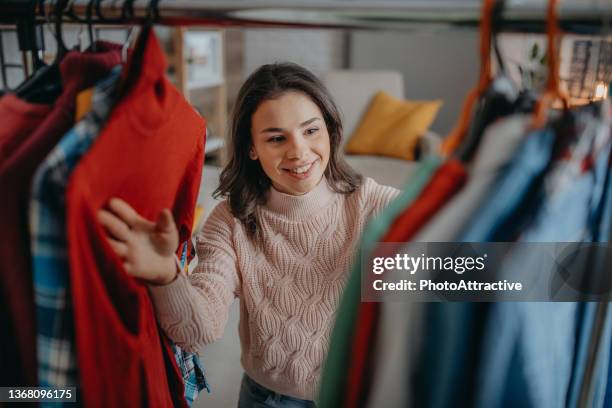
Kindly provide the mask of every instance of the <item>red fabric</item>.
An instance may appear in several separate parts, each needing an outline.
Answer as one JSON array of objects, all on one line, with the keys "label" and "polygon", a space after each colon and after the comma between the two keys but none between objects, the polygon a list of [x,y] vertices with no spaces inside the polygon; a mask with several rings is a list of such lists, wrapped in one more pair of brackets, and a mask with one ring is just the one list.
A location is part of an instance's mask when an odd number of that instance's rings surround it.
[{"label": "red fabric", "polygon": [[357,325],[354,340],[352,344],[352,351],[353,358],[350,362],[347,385],[347,395],[345,407],[354,407],[365,406],[367,402],[368,387],[367,378],[371,377],[371,362],[368,351],[374,347],[376,328],[380,307],[378,303],[372,302],[361,302],[359,308]]},{"label": "red fabric", "polygon": [[[94,53],[69,52],[60,65],[63,91],[52,107],[27,103],[18,99],[13,95],[6,95],[0,104],[1,121],[0,132],[0,193],[0,290],[1,303],[0,316],[4,338],[0,352],[1,367],[11,367],[0,371],[0,385],[36,386],[36,356],[35,341],[36,331],[30,257],[30,247],[28,229],[28,212],[31,181],[37,167],[64,134],[72,127],[76,93],[93,85],[107,74],[112,67],[120,63],[120,46],[100,45],[104,52]],[[6,342],[14,341],[13,346],[8,348]]]},{"label": "red fabric", "polygon": [[[72,297],[74,306],[77,356],[84,407],[155,407],[186,406],[182,381],[177,377],[178,369],[166,341],[161,339],[153,307],[145,284],[127,275],[121,261],[107,244],[104,230],[97,221],[96,213],[113,197],[121,197],[147,219],[155,219],[163,208],[170,208],[179,227],[181,243],[190,237],[204,158],[205,122],[165,77],[166,60],[153,31],[145,30],[148,35],[143,55],[132,59],[122,74],[124,78],[138,78],[118,104],[96,142],[74,170],[67,191],[67,227]],[[142,70],[137,77],[133,75],[132,69]]]},{"label": "red fabric", "polygon": [[15,94],[7,94],[0,99],[0,118],[2,118],[2,125],[0,128],[0,166],[8,160],[12,154],[26,138],[35,131],[52,109],[52,105],[32,104],[20,99]]},{"label": "red fabric", "polygon": [[[383,237],[382,242],[407,242],[428,222],[437,211],[461,189],[467,179],[467,172],[463,164],[455,159],[450,159],[437,170],[421,193],[409,207],[396,217],[392,226]],[[349,408],[363,406],[367,401],[367,391],[369,387],[369,380],[372,376],[372,369],[367,367],[371,357],[371,352],[374,348],[376,331],[374,326],[378,320],[380,311],[380,304],[373,302],[362,302],[359,306],[356,331],[356,335],[352,343],[353,357],[350,363],[346,391],[347,398],[345,406]]]},{"label": "red fabric", "polygon": [[411,239],[414,234],[461,188],[467,179],[467,172],[461,161],[454,159],[450,159],[437,170],[418,198],[414,201],[412,205],[396,218],[392,226],[383,238],[383,242],[406,242]]}]

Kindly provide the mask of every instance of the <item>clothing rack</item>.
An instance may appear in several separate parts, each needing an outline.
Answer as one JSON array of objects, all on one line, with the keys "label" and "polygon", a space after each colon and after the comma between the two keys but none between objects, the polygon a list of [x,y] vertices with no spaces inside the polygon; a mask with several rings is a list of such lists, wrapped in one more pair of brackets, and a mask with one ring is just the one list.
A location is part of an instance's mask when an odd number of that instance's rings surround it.
[{"label": "clothing rack", "polygon": [[[20,50],[40,50],[41,32],[33,30],[33,26],[51,22],[57,4],[64,4],[67,10],[62,14],[64,23],[91,23],[96,25],[115,24],[139,24],[146,20],[154,8],[155,23],[171,26],[256,27],[410,30],[423,26],[462,27],[478,27],[481,17],[481,2],[432,1],[374,2],[344,0],[326,1],[291,0],[171,0],[150,1],[146,0],[63,0],[49,1],[39,0],[1,0],[0,5],[0,23],[28,27],[20,36]],[[609,34],[612,17],[612,3],[608,0],[592,0],[580,2],[567,1],[559,5],[558,12],[559,25],[562,31],[580,34]],[[538,4],[526,3],[507,5],[501,15],[498,30],[506,32],[539,33],[546,31],[546,1]],[[588,377],[582,386],[581,406],[587,406],[593,392],[592,378]],[[598,321],[603,321],[611,310],[602,303],[596,314]],[[88,7],[92,1],[96,4],[94,12],[88,17]],[[597,332],[592,340],[595,349],[601,333]],[[131,4],[127,15],[125,3]],[[3,49],[0,37],[0,54]],[[3,68],[2,75],[7,77]]]},{"label": "clothing rack", "polygon": [[[158,23],[166,25],[196,26],[194,25],[257,27],[292,27],[413,30],[417,25],[478,26],[480,18],[481,1],[458,2],[446,0],[436,1],[373,2],[345,0],[319,1],[297,0],[159,0],[155,8],[158,13]],[[558,11],[560,26],[564,31],[589,34],[600,33],[608,18],[612,16],[612,3],[604,0],[593,0],[578,3],[569,1],[560,4]],[[501,29],[505,31],[532,32],[543,32],[545,28],[546,3],[539,4],[525,3],[506,6],[502,14]],[[127,0],[93,0],[96,9],[91,17],[94,24],[137,23],[146,18],[151,1],[147,0],[127,1],[131,10],[130,17],[126,18],[124,5]],[[54,5],[63,1],[25,0],[7,0],[0,3],[0,22],[10,23],[34,10],[37,22],[44,23],[52,13]],[[90,0],[63,0],[70,12],[64,14],[65,22],[85,21]]]}]

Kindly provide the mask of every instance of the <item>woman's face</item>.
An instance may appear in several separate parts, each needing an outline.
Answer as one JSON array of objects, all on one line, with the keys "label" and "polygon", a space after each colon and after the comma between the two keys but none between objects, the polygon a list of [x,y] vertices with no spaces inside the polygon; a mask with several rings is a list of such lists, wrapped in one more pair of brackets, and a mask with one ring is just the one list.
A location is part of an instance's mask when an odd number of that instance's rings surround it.
[{"label": "woman's face", "polygon": [[253,115],[251,122],[252,148],[249,155],[252,160],[259,160],[264,172],[271,179],[273,187],[281,192],[294,195],[302,195],[312,190],[321,180],[329,160],[330,148],[330,140],[327,128],[320,110],[316,104],[304,93],[295,91],[288,91],[273,99],[267,100],[261,103]]}]

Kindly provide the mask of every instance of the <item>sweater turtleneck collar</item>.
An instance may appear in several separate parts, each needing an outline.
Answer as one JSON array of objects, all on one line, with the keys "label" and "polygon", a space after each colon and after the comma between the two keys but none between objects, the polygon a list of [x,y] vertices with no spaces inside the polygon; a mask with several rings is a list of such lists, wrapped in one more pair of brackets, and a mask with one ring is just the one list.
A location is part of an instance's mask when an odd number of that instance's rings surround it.
[{"label": "sweater turtleneck collar", "polygon": [[273,187],[270,187],[267,197],[265,207],[269,210],[291,218],[306,218],[312,216],[332,202],[336,194],[329,186],[324,176],[317,186],[312,190],[302,195],[293,195],[280,192]]}]

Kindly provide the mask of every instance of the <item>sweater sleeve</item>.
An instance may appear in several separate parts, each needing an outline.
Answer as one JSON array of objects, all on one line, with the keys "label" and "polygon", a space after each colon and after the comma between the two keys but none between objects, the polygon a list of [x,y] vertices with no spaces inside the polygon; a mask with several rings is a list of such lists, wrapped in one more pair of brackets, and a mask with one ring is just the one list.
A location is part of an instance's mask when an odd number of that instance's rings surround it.
[{"label": "sweater sleeve", "polygon": [[162,286],[149,286],[150,291],[156,311],[157,318],[163,330],[173,341],[185,350],[197,352],[202,346],[213,342],[221,337],[228,318],[229,308],[240,289],[240,283],[236,255],[232,241],[232,233],[234,220],[225,201],[216,206],[198,235],[196,241],[198,264],[193,273],[188,276],[181,272],[172,283]]},{"label": "sweater sleeve", "polygon": [[378,215],[393,200],[400,194],[400,190],[390,186],[380,185],[370,178],[367,178],[364,183],[364,187],[363,189],[365,205],[369,212],[369,216],[374,217]]}]

